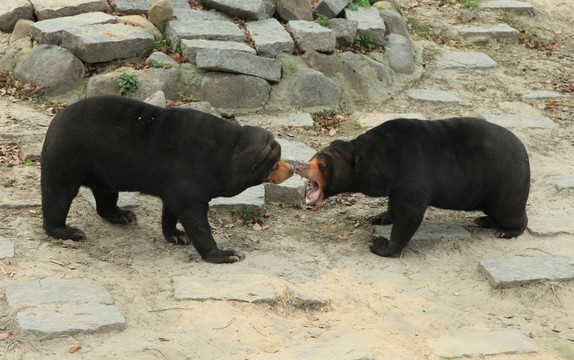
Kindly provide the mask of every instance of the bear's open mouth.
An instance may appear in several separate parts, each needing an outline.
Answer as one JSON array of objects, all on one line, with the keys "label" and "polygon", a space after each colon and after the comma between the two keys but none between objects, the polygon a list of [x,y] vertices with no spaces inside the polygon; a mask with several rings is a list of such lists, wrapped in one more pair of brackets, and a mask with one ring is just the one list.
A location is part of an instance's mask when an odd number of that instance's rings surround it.
[{"label": "bear's open mouth", "polygon": [[306,204],[312,204],[320,200],[322,194],[320,186],[318,183],[312,180],[308,179],[311,184],[312,188],[307,192],[306,197]]}]

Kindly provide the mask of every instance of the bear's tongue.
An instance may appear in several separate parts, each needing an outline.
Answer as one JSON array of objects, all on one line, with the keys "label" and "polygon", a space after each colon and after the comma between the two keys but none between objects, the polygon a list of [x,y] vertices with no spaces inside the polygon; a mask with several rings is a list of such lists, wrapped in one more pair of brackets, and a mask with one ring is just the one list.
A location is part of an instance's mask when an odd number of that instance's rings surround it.
[{"label": "bear's tongue", "polygon": [[318,201],[320,196],[320,189],[319,184],[315,182],[310,180],[312,187],[307,193],[306,196],[306,204],[312,204]]}]

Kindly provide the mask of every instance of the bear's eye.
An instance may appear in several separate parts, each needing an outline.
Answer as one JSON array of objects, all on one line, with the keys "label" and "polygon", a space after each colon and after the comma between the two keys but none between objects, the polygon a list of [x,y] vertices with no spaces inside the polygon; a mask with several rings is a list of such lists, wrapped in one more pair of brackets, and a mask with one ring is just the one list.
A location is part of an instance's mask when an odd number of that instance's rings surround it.
[{"label": "bear's eye", "polygon": [[319,171],[321,172],[325,171],[327,167],[326,164],[322,163],[319,163],[318,166]]}]

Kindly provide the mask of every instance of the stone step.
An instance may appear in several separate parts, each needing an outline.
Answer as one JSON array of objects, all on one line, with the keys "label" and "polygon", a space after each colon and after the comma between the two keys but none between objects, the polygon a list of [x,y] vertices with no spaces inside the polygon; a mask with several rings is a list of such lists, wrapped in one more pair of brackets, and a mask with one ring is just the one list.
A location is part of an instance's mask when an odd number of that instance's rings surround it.
[{"label": "stone step", "polygon": [[62,45],[83,61],[89,63],[95,63],[127,58],[144,56],[152,49],[154,42],[154,38],[148,31],[141,28],[119,24],[102,24],[98,25],[91,25],[65,30],[62,37]]},{"label": "stone step", "polygon": [[32,4],[27,0],[12,0],[8,1],[3,1],[0,7],[0,31],[7,32],[13,31],[15,25],[18,20],[23,19],[30,20],[34,20],[34,14]]},{"label": "stone step", "polygon": [[30,32],[33,38],[40,44],[46,43],[47,44],[60,45],[62,41],[62,36],[65,30],[75,27],[87,26],[88,25],[117,23],[116,17],[100,12],[91,12],[72,16],[46,20],[36,22],[30,26]]},{"label": "stone step", "polygon": [[566,95],[564,94],[552,91],[538,90],[533,90],[531,91],[526,91],[523,95],[524,98],[529,100],[552,99],[566,97]]},{"label": "stone step", "polygon": [[316,6],[313,11],[314,16],[321,15],[325,16],[330,19],[335,18],[348,6],[351,0],[321,0]]},{"label": "stone step", "polygon": [[455,53],[450,53],[439,57],[436,64],[438,68],[447,69],[459,68],[468,69],[473,69],[494,68],[499,67],[497,63],[485,53],[471,52],[459,52]]},{"label": "stone step", "polygon": [[247,1],[241,0],[202,0],[201,4],[206,7],[221,11],[231,16],[247,20],[258,20],[270,18],[274,15],[276,9],[275,2],[273,2],[262,0],[251,0]]},{"label": "stone step", "polygon": [[275,116],[271,115],[240,115],[236,117],[236,121],[242,125],[246,125],[259,126],[268,128],[273,127],[280,127],[309,128],[313,128],[314,124],[311,114],[307,112],[290,112],[286,113],[281,113]]},{"label": "stone step", "polygon": [[[361,338],[345,335],[341,335],[332,340],[324,341],[310,342],[300,345],[283,349],[279,352],[273,355],[273,360],[312,359],[325,359],[348,360],[376,360],[370,348]],[[269,355],[255,359],[269,359]]]},{"label": "stone step", "polygon": [[529,216],[528,230],[535,235],[540,236],[551,236],[559,234],[574,234],[574,223],[572,220],[574,217],[574,215],[568,215],[564,216]]},{"label": "stone step", "polygon": [[174,7],[174,15],[180,20],[196,20],[203,21],[207,20],[222,21],[232,22],[232,19],[224,13],[211,11],[206,11],[191,9],[188,3],[186,7]]},{"label": "stone step", "polygon": [[380,15],[378,9],[374,7],[360,7],[354,11],[349,9],[345,9],[345,18],[349,20],[354,20],[358,22],[357,33],[355,33],[359,36],[373,37],[373,43],[377,46],[385,46],[385,37],[386,27],[384,21]]},{"label": "stone step", "polygon": [[246,40],[246,35],[237,25],[230,21],[216,20],[172,20],[167,23],[165,34],[167,39],[173,46],[177,46],[182,39],[197,39],[212,40],[233,41],[242,42]]},{"label": "stone step", "polygon": [[451,359],[458,358],[475,358],[492,355],[509,354],[520,354],[536,352],[538,348],[523,334],[517,330],[503,330],[501,331],[481,332],[463,333],[450,336],[445,336],[429,342],[430,347],[434,353],[443,358]]},{"label": "stone step", "polygon": [[58,1],[34,0],[30,0],[34,8],[34,11],[38,20],[43,20],[71,16],[83,13],[94,12],[107,12],[110,8],[107,0],[74,0]]},{"label": "stone step", "polygon": [[461,25],[456,27],[463,39],[475,40],[490,39],[497,39],[518,40],[520,35],[519,31],[506,24],[502,23],[494,26],[486,27],[482,27]]},{"label": "stone step", "polygon": [[442,103],[456,103],[462,101],[454,92],[448,91],[433,90],[415,89],[411,89],[404,92],[408,97],[414,101],[419,102]]},{"label": "stone step", "polygon": [[298,142],[290,141],[282,139],[276,139],[281,146],[283,160],[297,166],[301,162],[308,162],[311,158],[317,151],[305,144]]},{"label": "stone step", "polygon": [[188,61],[193,64],[196,64],[196,56],[198,51],[204,49],[215,49],[239,51],[248,53],[254,55],[258,54],[256,50],[246,44],[241,42],[231,41],[206,40],[200,39],[192,39],[194,40],[183,39],[181,42],[182,56]]},{"label": "stone step", "polygon": [[303,20],[296,20],[292,21],[289,21],[287,25],[287,29],[292,35],[296,44],[301,52],[305,52],[313,50],[323,52],[332,52],[335,50],[336,40],[335,33],[330,29],[325,28],[317,23]]},{"label": "stone step", "polygon": [[[441,239],[471,240],[472,238],[470,233],[466,228],[459,224],[448,222],[423,222],[411,239],[413,241],[437,241]],[[378,225],[374,227],[376,235],[381,235],[390,240],[390,237],[392,226],[384,226]]]},{"label": "stone step", "polygon": [[6,258],[10,258],[14,257],[15,249],[14,243],[8,239],[3,237],[0,237],[0,259]]},{"label": "stone step", "polygon": [[567,174],[563,175],[554,176],[547,178],[547,179],[553,183],[558,191],[560,191],[566,189],[574,189],[574,174]]},{"label": "stone step", "polygon": [[306,179],[303,179],[297,175],[292,176],[292,177],[280,184],[265,183],[265,193],[266,201],[273,203],[280,203],[298,206],[303,206],[305,203],[306,187],[307,183]]},{"label": "stone step", "polygon": [[494,0],[490,1],[486,1],[479,4],[480,9],[491,10],[499,10],[503,12],[529,13],[533,15],[535,14],[535,9],[533,5],[527,2],[510,0]]},{"label": "stone step", "polygon": [[265,186],[263,184],[251,187],[245,190],[241,193],[233,197],[220,197],[212,199],[209,203],[209,207],[210,211],[219,214],[228,214],[234,212],[242,213],[246,208],[251,208],[251,214],[254,216],[263,216],[265,213]]},{"label": "stone step", "polygon": [[535,128],[552,129],[556,127],[556,124],[549,118],[545,116],[512,115],[505,114],[503,115],[494,115],[488,114],[480,116],[480,117],[488,121],[507,128]]},{"label": "stone step", "polygon": [[243,52],[221,49],[200,49],[196,55],[196,63],[198,68],[202,70],[211,70],[235,73],[259,77],[271,82],[279,82],[281,78],[281,63],[274,59],[265,58]]},{"label": "stone step", "polygon": [[70,302],[77,303],[98,303],[110,305],[113,304],[113,300],[109,292],[103,287],[93,280],[81,278],[67,280],[52,278],[47,278],[43,279],[30,281],[18,281],[10,282],[6,287],[5,293],[8,306],[12,307],[36,305],[42,304]]},{"label": "stone step", "polygon": [[112,7],[114,12],[129,15],[143,14],[148,12],[150,1],[148,0],[111,0]]},{"label": "stone step", "polygon": [[574,260],[568,256],[562,255],[546,255],[534,257],[519,257],[495,260],[481,260],[478,266],[485,275],[492,286],[496,288],[507,288],[520,286],[535,282],[544,281],[565,281],[574,280]]},{"label": "stone step", "polygon": [[246,28],[252,39],[258,55],[261,56],[271,58],[276,58],[279,53],[283,53],[292,54],[294,49],[294,41],[285,29],[275,18],[249,22],[245,23]]}]

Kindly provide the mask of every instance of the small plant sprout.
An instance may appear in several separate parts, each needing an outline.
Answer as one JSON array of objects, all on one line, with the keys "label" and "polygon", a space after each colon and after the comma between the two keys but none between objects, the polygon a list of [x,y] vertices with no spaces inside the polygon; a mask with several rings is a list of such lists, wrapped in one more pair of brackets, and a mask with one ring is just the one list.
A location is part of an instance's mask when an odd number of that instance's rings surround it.
[{"label": "small plant sprout", "polygon": [[328,24],[328,20],[329,20],[327,16],[321,14],[317,14],[317,18],[313,21],[326,28],[330,28]]},{"label": "small plant sprout", "polygon": [[118,84],[120,88],[120,95],[125,96],[127,96],[135,92],[138,88],[138,83],[136,75],[129,75],[125,73],[122,73],[119,78],[118,80]]}]

